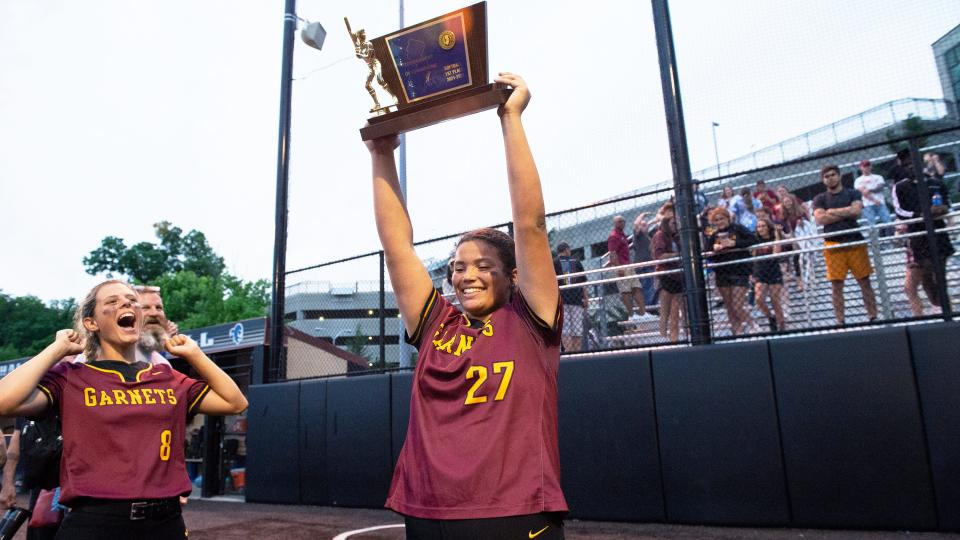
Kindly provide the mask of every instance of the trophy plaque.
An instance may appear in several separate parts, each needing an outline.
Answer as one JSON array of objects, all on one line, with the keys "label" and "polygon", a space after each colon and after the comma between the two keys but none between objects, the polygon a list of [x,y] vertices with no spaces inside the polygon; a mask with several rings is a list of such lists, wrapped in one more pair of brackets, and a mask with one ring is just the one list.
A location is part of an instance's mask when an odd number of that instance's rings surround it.
[{"label": "trophy plaque", "polygon": [[[504,85],[488,83],[486,19],[486,2],[481,2],[368,41],[363,30],[352,31],[349,22],[344,18],[358,57],[371,68],[365,85],[373,100],[372,116],[360,131],[363,141],[410,131],[452,119],[497,107],[505,102],[512,91]],[[378,98],[374,81],[397,101],[392,104],[382,104]]]}]

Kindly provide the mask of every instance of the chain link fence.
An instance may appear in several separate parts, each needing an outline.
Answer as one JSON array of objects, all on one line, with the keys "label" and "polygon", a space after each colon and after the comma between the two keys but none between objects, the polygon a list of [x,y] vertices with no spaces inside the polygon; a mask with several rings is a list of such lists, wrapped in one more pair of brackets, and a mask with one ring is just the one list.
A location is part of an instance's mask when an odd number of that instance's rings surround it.
[{"label": "chain link fence", "polygon": [[[734,6],[672,1],[673,53],[666,54],[647,5],[614,5],[586,15],[564,8],[552,10],[556,24],[528,26],[529,12],[540,7],[490,1],[490,28],[521,28],[535,42],[549,42],[565,20],[583,22],[578,42],[559,57],[559,67],[586,61],[602,70],[606,92],[584,95],[549,59],[534,52],[491,48],[491,65],[533,57],[522,72],[539,88],[536,105],[550,111],[549,121],[529,124],[549,202],[552,189],[583,193],[582,200],[557,204],[581,206],[547,215],[547,228],[564,304],[564,355],[595,354],[634,348],[674,347],[704,341],[755,339],[953,318],[960,278],[954,253],[959,242],[960,125],[957,101],[960,84],[960,30],[956,2],[932,0],[919,11],[895,4],[767,3]],[[404,342],[404,332],[381,251],[287,272],[284,361],[271,369],[274,380],[384,371],[414,366],[416,352]],[[460,230],[414,245],[437,289],[454,302],[456,298],[446,272]],[[666,151],[694,163],[694,218],[675,219],[673,177],[685,177],[684,162],[663,168]],[[659,130],[657,61],[672,56],[677,115],[663,107],[669,130]],[[305,170],[322,167],[345,178],[362,175],[346,153],[344,159],[317,161]],[[431,159],[409,160],[419,179],[452,185]],[[439,130],[410,135],[432,154],[446,141],[433,138]],[[609,32],[610,17],[629,22],[635,33]],[[911,165],[923,182],[898,185]],[[826,165],[836,165],[837,179],[823,178]],[[597,202],[604,189],[627,192]],[[679,152],[676,132],[682,130],[687,151]],[[826,184],[838,182],[843,187],[828,197]],[[472,205],[465,195],[449,208]],[[731,21],[751,32],[731,32]],[[510,233],[510,223],[494,226]],[[682,245],[696,237],[699,246]]]},{"label": "chain link fence", "polygon": [[[857,137],[812,156],[696,181],[695,206],[704,267],[710,331],[713,341],[778,336],[950,318],[960,296],[960,263],[950,256],[960,242],[960,210],[958,188],[960,153],[960,127],[945,115],[923,132],[901,137],[886,129],[880,137]],[[681,250],[672,213],[673,190],[661,185],[646,191],[546,216],[565,308],[564,354],[688,344],[689,338],[684,281],[677,254]],[[359,373],[412,367],[416,351],[403,343],[403,328],[380,251],[289,272],[286,300],[286,361],[274,374],[278,380]],[[854,191],[863,209],[843,230],[836,230],[814,214],[834,212],[814,202],[827,190],[822,173],[826,165],[837,166],[841,188]],[[447,271],[459,233],[416,243],[416,250],[438,289],[455,302]],[[918,161],[930,195],[923,201],[899,183],[918,185],[902,177]],[[936,222],[939,250],[928,249]],[[912,144],[919,155],[905,159],[902,151]],[[923,206],[938,214],[928,221],[922,217]],[[941,302],[940,279],[949,301]],[[510,233],[509,223],[495,226]]]}]

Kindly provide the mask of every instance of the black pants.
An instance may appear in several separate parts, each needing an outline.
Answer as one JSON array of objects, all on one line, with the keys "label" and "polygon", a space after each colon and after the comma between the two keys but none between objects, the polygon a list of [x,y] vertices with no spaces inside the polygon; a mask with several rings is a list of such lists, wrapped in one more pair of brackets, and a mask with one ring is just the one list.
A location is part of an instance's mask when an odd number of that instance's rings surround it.
[{"label": "black pants", "polygon": [[526,515],[481,519],[445,520],[424,519],[405,516],[406,538],[412,540],[514,540],[526,538],[540,540],[564,540],[563,521],[559,514],[551,513],[539,513]]},{"label": "black pants", "polygon": [[916,260],[922,270],[921,279],[921,284],[931,304],[937,307],[941,307],[938,283],[937,278],[937,269],[946,276],[946,258],[941,256],[939,269],[931,258]]},{"label": "black pants", "polygon": [[65,517],[56,536],[56,540],[93,540],[116,539],[141,540],[184,540],[187,536],[187,531],[180,512],[161,518],[149,518],[141,520],[131,520],[126,516],[94,513],[80,509],[69,512]]}]

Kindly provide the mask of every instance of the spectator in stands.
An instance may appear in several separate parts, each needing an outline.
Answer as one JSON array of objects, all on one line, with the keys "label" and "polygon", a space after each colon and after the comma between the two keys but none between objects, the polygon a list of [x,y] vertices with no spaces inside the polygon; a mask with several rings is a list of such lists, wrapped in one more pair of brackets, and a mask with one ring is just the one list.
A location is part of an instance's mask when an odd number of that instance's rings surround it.
[{"label": "spectator in stands", "polygon": [[[660,285],[660,296],[659,300],[660,316],[660,332],[662,336],[674,342],[678,340],[679,336],[680,321],[683,316],[683,278],[678,261],[661,262],[656,267],[656,272],[674,271],[659,277]],[[680,254],[679,239],[675,218],[670,207],[669,217],[661,221],[661,225],[651,242],[652,257],[657,260],[664,260],[677,258]]]},{"label": "spectator in stands", "polygon": [[722,208],[731,209],[735,200],[736,196],[732,187],[728,185],[723,187],[722,192],[717,202],[716,207]]},{"label": "spectator in stands", "polygon": [[869,320],[874,321],[877,316],[875,297],[869,278],[872,271],[866,245],[862,244],[844,246],[843,244],[860,242],[864,238],[859,231],[857,222],[862,210],[861,194],[856,190],[842,186],[839,167],[835,165],[826,165],[821,170],[821,179],[828,190],[817,195],[813,200],[814,216],[817,223],[823,226],[825,233],[840,233],[826,237],[824,255],[826,266],[826,277],[832,287],[832,302],[837,323],[841,325],[845,324],[845,303],[843,290],[847,272],[852,273],[860,288]]},{"label": "spectator in stands", "polygon": [[455,289],[452,282],[453,274],[453,267],[456,249],[454,249],[450,254],[448,258],[448,262],[446,266],[445,278],[441,283],[441,294],[446,298],[452,302],[456,302],[456,296]]},{"label": "spectator in stands", "polygon": [[673,196],[671,196],[668,201],[663,204],[656,212],[654,220],[649,224],[648,231],[648,236],[652,239],[656,233],[662,221],[667,218],[674,216],[674,203]]},{"label": "spectator in stands", "polygon": [[764,180],[758,180],[756,183],[756,189],[753,194],[753,197],[759,201],[764,207],[766,207],[772,211],[779,203],[779,197],[774,191],[767,188]]},{"label": "spectator in stands", "polygon": [[[936,233],[937,257],[935,261],[926,233],[908,238],[914,261],[920,268],[922,285],[932,304],[937,307],[941,306],[937,280],[937,274],[945,275],[946,259],[955,252],[948,233]],[[928,202],[920,200],[919,189],[908,149],[897,154],[901,165],[896,169],[897,179],[893,192],[894,208],[899,219],[909,220],[922,217],[924,207]],[[946,226],[943,216],[949,212],[949,192],[942,178],[943,165],[938,158],[934,158],[935,154],[926,154],[925,159],[924,178],[930,200],[930,210],[935,228],[942,228]],[[908,225],[908,232],[915,233],[927,230],[922,219]]]},{"label": "spectator in stands", "polygon": [[[884,195],[885,181],[883,177],[873,173],[870,160],[862,160],[859,165],[861,175],[854,181],[854,188],[861,193],[863,206],[862,215],[870,226],[882,225],[890,222],[891,218]],[[882,227],[879,232],[882,237],[892,234],[891,227]]]},{"label": "spectator in stands", "polygon": [[[907,178],[913,178],[913,165],[910,150],[905,148],[897,152],[897,164],[891,172],[891,178],[894,185]],[[943,180],[947,169],[937,153],[930,152],[923,153],[924,176],[935,179]]]},{"label": "spectator in stands", "polygon": [[[759,229],[760,221],[766,219],[772,222],[778,239],[788,239],[793,238],[793,231],[790,225],[778,217],[779,212],[771,212],[767,207],[763,207],[756,210],[756,214],[758,219],[758,228],[757,232],[759,240]],[[776,259],[778,265],[781,266],[781,275],[784,273],[790,275],[790,267],[791,257],[787,255]],[[793,243],[784,243],[779,245],[779,249],[778,253],[782,253],[786,254],[794,249]],[[758,283],[756,273],[753,273],[755,283]],[[779,203],[777,208],[780,208]],[[797,270],[800,267],[796,266]],[[760,239],[761,242],[765,241]]]},{"label": "spectator in stands", "polygon": [[783,220],[783,216],[781,215],[784,201],[788,198],[793,199],[793,202],[800,206],[803,212],[809,216],[809,209],[806,203],[805,203],[798,197],[787,189],[786,186],[780,185],[776,191],[780,202],[774,210],[775,215],[777,215],[779,219]]},{"label": "spectator in stands", "polygon": [[[588,304],[588,298],[586,287],[562,288],[560,292],[563,308],[563,320],[562,341],[563,349],[568,352],[582,351],[582,341],[584,321]],[[557,257],[554,261],[555,271],[561,286],[587,282],[587,276],[565,277],[569,274],[583,272],[584,269],[580,261],[573,257],[569,244],[565,242],[560,242],[557,247]]]},{"label": "spectator in stands", "polygon": [[[890,172],[890,178],[894,186],[903,179],[912,178],[912,171],[913,167],[911,161],[911,154],[909,149],[905,148],[897,151],[895,165]],[[895,192],[893,189],[892,194],[895,198]],[[908,165],[911,169],[907,169]]]},{"label": "spectator in stands", "polygon": [[945,164],[943,163],[938,154],[932,152],[928,152],[923,155],[924,166],[925,165],[924,173],[928,176],[938,179],[942,181],[946,172]]},{"label": "spectator in stands", "polygon": [[694,179],[692,182],[693,192],[694,212],[698,215],[704,212],[709,203],[707,197],[700,189],[699,180]]},{"label": "spectator in stands", "polygon": [[733,221],[743,226],[751,232],[755,231],[757,219],[755,213],[756,209],[762,207],[762,203],[757,199],[752,196],[748,187],[744,187],[740,190],[739,197],[735,202],[731,211],[733,214]]},{"label": "spectator in stands", "polygon": [[[653,257],[651,251],[651,237],[649,233],[649,224],[647,220],[648,212],[643,212],[635,219],[633,227],[633,241],[632,246],[634,263],[643,263],[652,261]],[[642,292],[646,306],[651,306],[657,303],[656,294],[656,286],[654,278],[642,277],[640,279]],[[636,273],[642,275],[653,271],[653,266],[643,266],[636,268]],[[653,314],[645,314],[649,317]]]},{"label": "spectator in stands", "polygon": [[[815,229],[810,220],[810,216],[806,209],[795,195],[789,193],[781,196],[781,203],[779,207],[779,216],[785,226],[784,231],[789,230],[791,237],[809,236],[815,233]],[[800,254],[795,254],[791,257],[794,266],[795,284],[796,291],[802,291],[804,286],[800,262],[801,258]],[[793,244],[790,249],[795,249],[800,246]]]},{"label": "spectator in stands", "polygon": [[[922,282],[923,271],[921,267],[914,259],[909,239],[903,241],[905,248],[906,262],[905,271],[904,290],[913,317],[920,317],[924,315],[924,309],[918,292]],[[896,235],[902,235],[906,234],[910,231],[908,225],[903,223],[896,224]]]},{"label": "spectator in stands", "polygon": [[[783,331],[785,327],[785,319],[783,307],[783,278],[779,259],[775,258],[754,260],[753,275],[756,281],[755,286],[756,304],[768,319],[771,331]],[[766,217],[758,218],[757,229],[757,239],[761,244],[783,240],[782,231],[771,219]],[[752,248],[752,253],[755,257],[779,254],[782,250],[782,244]],[[768,294],[773,308],[772,312],[765,302]]]},{"label": "spectator in stands", "polygon": [[[725,308],[733,335],[740,335],[744,331],[755,332],[757,328],[746,308],[746,303],[751,269],[749,263],[739,263],[713,267],[717,286]],[[710,258],[713,263],[728,263],[750,257],[747,248],[757,243],[754,233],[738,223],[732,222],[731,215],[726,209],[717,208],[712,210],[709,217],[711,225],[714,229],[707,242],[714,253]]]},{"label": "spectator in stands", "polygon": [[[627,277],[616,282],[628,317],[630,321],[638,322],[642,320],[642,316],[645,312],[645,305],[640,283],[633,270],[619,269],[616,276]],[[610,232],[607,244],[611,267],[629,265],[631,260],[628,236],[624,232],[626,221],[622,215],[616,215],[613,219],[613,227]]]},{"label": "spectator in stands", "polygon": [[778,227],[782,229],[785,227],[785,223],[778,218],[768,207],[763,206],[754,210],[758,221],[758,226],[760,220],[766,219],[771,221]]}]

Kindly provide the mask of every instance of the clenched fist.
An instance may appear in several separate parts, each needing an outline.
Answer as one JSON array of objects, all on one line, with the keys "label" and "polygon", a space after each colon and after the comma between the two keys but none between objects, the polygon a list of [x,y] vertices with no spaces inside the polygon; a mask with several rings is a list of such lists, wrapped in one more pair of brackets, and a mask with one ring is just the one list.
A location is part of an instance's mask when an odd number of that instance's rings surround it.
[{"label": "clenched fist", "polygon": [[62,329],[57,332],[54,343],[59,346],[62,352],[62,356],[67,356],[79,354],[84,351],[85,341],[81,335],[72,329]]},{"label": "clenched fist", "polygon": [[186,358],[201,352],[198,344],[187,335],[177,334],[165,340],[164,345],[167,352],[181,358]]}]

